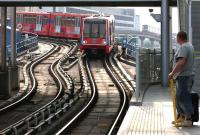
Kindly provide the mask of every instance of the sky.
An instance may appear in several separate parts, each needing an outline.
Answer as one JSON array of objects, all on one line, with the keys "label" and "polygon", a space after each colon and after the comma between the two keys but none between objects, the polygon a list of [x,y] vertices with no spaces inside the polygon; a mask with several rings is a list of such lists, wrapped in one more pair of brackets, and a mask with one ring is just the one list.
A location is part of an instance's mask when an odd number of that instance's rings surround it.
[{"label": "sky", "polygon": [[[135,12],[136,15],[140,15],[140,22],[141,26],[146,24],[156,28],[160,28],[161,23],[160,25],[160,23],[155,21],[150,15],[149,10],[150,8],[155,10],[153,12],[153,13],[158,14],[160,14],[161,13],[160,8],[156,7],[135,7],[134,6]],[[173,33],[177,33],[178,31],[178,19],[177,8],[172,8],[172,31]]]}]

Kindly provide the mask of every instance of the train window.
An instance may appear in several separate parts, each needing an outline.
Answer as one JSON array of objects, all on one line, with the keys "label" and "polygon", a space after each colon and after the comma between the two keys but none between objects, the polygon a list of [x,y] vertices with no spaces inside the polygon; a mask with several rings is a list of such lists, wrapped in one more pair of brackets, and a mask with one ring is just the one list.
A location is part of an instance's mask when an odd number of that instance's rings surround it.
[{"label": "train window", "polygon": [[71,26],[71,19],[72,18],[68,17],[66,19],[66,26]]},{"label": "train window", "polygon": [[28,23],[28,19],[26,15],[24,17],[24,23]]},{"label": "train window", "polygon": [[84,27],[83,36],[87,38],[88,37],[90,37],[90,23],[86,23],[88,22],[84,23]]},{"label": "train window", "polygon": [[91,21],[87,20],[84,22],[84,37],[99,38],[105,38],[106,36],[106,21],[104,20],[97,20],[93,21],[95,20]]},{"label": "train window", "polygon": [[100,23],[99,26],[100,27],[99,30],[99,34],[100,38],[105,38],[106,34],[106,27],[105,23]]},{"label": "train window", "polygon": [[17,15],[16,22],[18,23],[22,23],[22,17],[21,19],[22,15],[18,14],[20,15]]},{"label": "train window", "polygon": [[61,24],[61,16],[56,16],[55,19],[56,20],[55,23],[56,26],[60,26]]},{"label": "train window", "polygon": [[61,26],[66,26],[67,22],[67,19],[64,17],[62,17],[61,22]]},{"label": "train window", "polygon": [[42,23],[44,24],[42,25],[46,25],[48,22],[48,16],[44,16],[43,19]]},{"label": "train window", "polygon": [[112,28],[113,23],[110,23],[110,35],[112,35],[113,31],[113,26]]},{"label": "train window", "polygon": [[71,18],[71,26],[74,27],[75,27],[75,18]]},{"label": "train window", "polygon": [[25,16],[27,15],[24,15],[24,19],[23,17],[24,23],[26,23],[26,17]]},{"label": "train window", "polygon": [[33,15],[31,19],[31,22],[29,23],[35,24],[36,22],[36,16]]},{"label": "train window", "polygon": [[98,23],[92,23],[91,27],[92,31],[91,36],[93,38],[97,38],[99,34],[98,29],[99,28],[98,25],[99,27]]},{"label": "train window", "polygon": [[36,19],[34,15],[25,15],[24,18],[24,23],[29,24],[35,24],[36,23]]},{"label": "train window", "polygon": [[75,27],[80,27],[80,18],[76,18],[75,21]]},{"label": "train window", "polygon": [[35,18],[38,18],[36,20],[36,24],[42,24],[41,16],[39,15]]}]

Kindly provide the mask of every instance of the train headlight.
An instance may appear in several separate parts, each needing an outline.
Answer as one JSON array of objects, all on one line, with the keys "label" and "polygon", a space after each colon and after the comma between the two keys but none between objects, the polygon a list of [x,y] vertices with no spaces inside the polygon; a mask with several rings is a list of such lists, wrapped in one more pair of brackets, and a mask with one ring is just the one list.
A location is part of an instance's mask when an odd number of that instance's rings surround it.
[{"label": "train headlight", "polygon": [[86,44],[88,42],[84,40],[83,43],[84,44]]},{"label": "train headlight", "polygon": [[102,42],[105,46],[107,44],[106,40],[103,40]]}]

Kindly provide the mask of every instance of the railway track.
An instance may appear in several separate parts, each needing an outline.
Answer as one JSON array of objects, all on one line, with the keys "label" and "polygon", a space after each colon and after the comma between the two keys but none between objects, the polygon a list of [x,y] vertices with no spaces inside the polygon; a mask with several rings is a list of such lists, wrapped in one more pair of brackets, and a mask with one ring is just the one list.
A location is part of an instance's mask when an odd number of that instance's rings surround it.
[{"label": "railway track", "polygon": [[[29,52],[35,56],[33,56],[30,58],[30,54],[26,53],[17,57],[17,66],[18,64],[20,74],[19,78],[20,84],[19,83],[19,88],[13,91],[11,91],[11,96],[10,98],[6,100],[2,100],[0,103],[0,112],[1,112],[6,109],[6,106],[8,106],[21,98],[27,91],[29,87],[30,81],[28,78],[27,70],[32,61],[33,61],[40,58],[40,57],[44,56],[45,53],[49,53],[47,52],[52,49],[51,46],[45,44],[39,43],[38,46],[39,46],[37,50],[33,50],[32,52]],[[45,50],[44,48],[45,46]]]},{"label": "railway track", "polygon": [[[83,109],[82,109],[61,129],[56,133],[56,135],[65,134],[82,134],[80,135],[89,134],[113,134],[116,132],[117,128],[116,128],[119,123],[120,120],[123,116],[124,111],[126,110],[127,100],[126,94],[124,89],[121,85],[119,81],[115,76],[109,67],[110,65],[109,66],[106,59],[105,61],[99,60],[90,60],[88,63],[87,59],[85,63],[85,67],[87,70],[88,77],[90,81],[91,90],[90,94],[90,99]],[[80,117],[85,117],[81,119],[80,118]],[[109,73],[110,75],[107,74]]]},{"label": "railway track", "polygon": [[[91,134],[95,133],[110,134],[115,134],[118,129],[118,125],[122,119],[127,105],[127,100],[126,92],[128,88],[127,84],[124,83],[123,77],[120,77],[119,73],[114,66],[113,62],[109,62],[112,60],[105,59],[104,61],[100,60],[91,60],[85,63],[90,63],[90,66],[86,65],[88,77],[84,76],[82,70],[84,70],[79,61],[80,78],[78,86],[74,86],[74,83],[72,77],[66,74],[66,69],[68,70],[75,65],[77,61],[72,58],[74,62],[70,63],[71,56],[73,56],[71,52],[69,51],[52,64],[51,69],[55,71],[53,74],[56,76],[56,80],[63,90],[61,95],[56,97],[53,102],[49,103],[41,108],[30,115],[5,129],[0,132],[4,134],[37,134],[41,135],[46,134]],[[31,101],[32,104],[36,104],[44,99],[41,95],[48,92],[41,91],[44,87],[45,83],[48,87],[53,87],[48,85],[52,85],[52,80],[49,80],[49,77],[45,77],[47,72],[47,66],[44,65],[51,63],[45,60],[41,63],[42,67],[37,67],[35,69],[36,74],[35,78],[40,80],[41,76],[47,78],[46,83],[42,80],[40,85],[38,82],[39,93],[35,94],[36,95]],[[41,75],[38,75],[38,71],[42,68],[44,72],[45,70],[46,73]],[[61,128],[59,127],[64,127],[60,130],[56,132],[55,129]],[[75,124],[77,120],[81,120],[81,123]],[[49,127],[52,129],[48,131],[44,129]],[[84,119],[80,119],[79,116],[84,116]],[[68,61],[67,66],[64,66],[66,61]],[[90,84],[88,84],[87,80],[91,80]],[[98,92],[94,90],[98,88]],[[91,72],[89,69],[89,66],[91,68]],[[53,128],[55,131],[51,132]],[[88,87],[89,85],[94,87]],[[86,123],[88,125],[85,127]],[[73,50],[72,48],[69,50]]]},{"label": "railway track", "polygon": [[[36,126],[38,126],[40,118],[44,116],[44,110],[42,110],[53,102],[58,98],[59,98],[62,90],[62,86],[60,82],[53,69],[61,56],[65,54],[67,49],[66,48],[64,52],[62,48],[59,53],[53,53],[57,51],[58,47],[55,47],[53,52],[51,53],[50,52],[50,57],[48,56],[42,59],[40,59],[36,62],[32,63],[30,67],[30,74],[32,82],[32,89],[28,97],[23,98],[27,98],[26,101],[15,109],[9,112],[4,115],[1,115],[2,119],[3,120],[5,120],[5,117],[9,118],[13,118],[6,121],[2,121],[2,122],[6,122],[4,124],[0,124],[1,125],[1,129],[6,128],[0,132],[7,134],[23,134],[30,131],[31,129],[32,123],[37,124]],[[51,72],[52,75],[53,73],[54,78],[57,82],[59,88],[55,88],[55,83],[53,83],[52,78],[50,80],[50,76],[48,72],[48,67]],[[46,95],[51,98],[44,99],[44,95]],[[27,99],[30,99],[34,94],[34,96],[32,99],[27,102]],[[45,89],[43,84],[47,84]],[[47,85],[51,85],[52,88],[48,88],[49,86]],[[36,119],[34,122],[32,121],[34,116],[35,120]],[[6,127],[12,123],[15,123],[10,126]],[[39,61],[42,64],[37,65]],[[54,90],[50,93],[49,90]],[[36,82],[36,79],[40,80]],[[56,92],[55,89],[59,89]],[[42,90],[46,90],[45,92],[43,91],[42,93]],[[16,124],[14,121],[18,121]],[[44,100],[45,101],[43,103],[42,100]],[[39,78],[43,78],[42,80]]]}]

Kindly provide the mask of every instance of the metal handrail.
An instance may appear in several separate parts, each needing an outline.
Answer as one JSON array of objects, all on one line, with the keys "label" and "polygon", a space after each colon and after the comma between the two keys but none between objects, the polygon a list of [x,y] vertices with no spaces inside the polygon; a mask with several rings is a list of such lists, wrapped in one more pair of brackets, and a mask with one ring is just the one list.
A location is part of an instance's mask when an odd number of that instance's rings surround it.
[{"label": "metal handrail", "polygon": [[[16,43],[16,47],[17,45],[16,49],[17,55],[18,55],[23,52],[28,50],[29,49],[35,48],[38,44],[38,35],[34,33],[27,32],[25,33],[29,35],[29,36],[28,38]],[[10,56],[11,50],[11,44],[8,44],[6,47],[7,52],[8,56]]]}]

